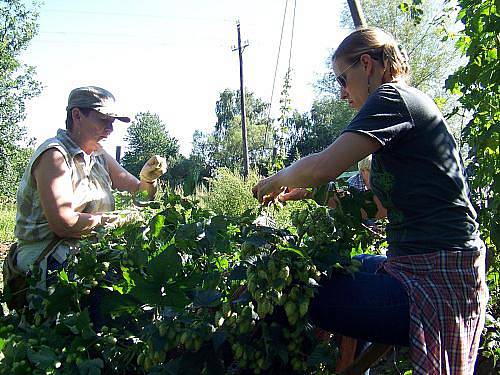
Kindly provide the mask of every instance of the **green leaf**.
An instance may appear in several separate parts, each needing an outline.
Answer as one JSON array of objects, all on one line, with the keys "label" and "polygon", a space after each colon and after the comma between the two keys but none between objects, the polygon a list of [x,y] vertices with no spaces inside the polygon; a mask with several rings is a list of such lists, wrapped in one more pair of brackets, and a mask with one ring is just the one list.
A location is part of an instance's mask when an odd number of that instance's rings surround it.
[{"label": "green leaf", "polygon": [[166,250],[156,256],[149,261],[146,267],[146,271],[149,276],[151,281],[158,284],[160,286],[165,284],[168,280],[173,279],[176,274],[182,269],[182,261],[175,247],[170,245]]},{"label": "green leaf", "polygon": [[64,269],[59,272],[59,276],[60,280],[67,282],[69,282],[68,276],[65,270]]},{"label": "green leaf", "polygon": [[215,306],[219,304],[221,300],[221,293],[214,290],[198,290],[194,292],[193,302],[196,307],[211,307]]},{"label": "green leaf", "polygon": [[161,207],[161,206],[160,202],[155,201],[151,201],[148,206],[150,207],[148,208],[155,209],[160,209]]},{"label": "green leaf", "polygon": [[183,190],[184,196],[188,196],[192,195],[195,191],[196,187],[199,177],[199,173],[195,172],[190,172],[184,179],[183,185]]},{"label": "green leaf", "polygon": [[56,353],[50,347],[42,346],[39,351],[35,351],[30,348],[27,349],[27,356],[30,362],[35,366],[40,368],[45,369],[53,365],[57,358]]},{"label": "green leaf", "polygon": [[155,238],[159,237],[160,234],[165,222],[165,217],[166,216],[159,214],[155,216],[154,216],[152,220],[150,222],[151,235],[154,239]]},{"label": "green leaf", "polygon": [[233,281],[241,280],[245,280],[246,278],[246,271],[247,267],[241,265],[237,265],[239,266],[234,267],[229,276],[229,280],[235,280]]},{"label": "green leaf", "polygon": [[104,363],[101,358],[97,358],[93,359],[89,359],[84,361],[78,366],[79,374],[82,375],[101,375],[101,369],[105,368],[104,367]]},{"label": "green leaf", "polygon": [[180,311],[184,309],[191,301],[187,296],[185,292],[177,288],[170,287],[165,289],[165,296],[163,297],[163,301],[165,305],[170,306]]},{"label": "green leaf", "polygon": [[258,234],[256,234],[248,237],[246,240],[248,242],[257,248],[266,246],[268,243],[267,239],[263,237]]},{"label": "green leaf", "polygon": [[137,310],[140,304],[139,300],[133,296],[128,294],[122,294],[115,292],[108,291],[102,293],[100,304],[100,307],[103,314],[120,314],[131,313]]},{"label": "green leaf", "polygon": [[300,250],[296,248],[287,246],[279,246],[279,250],[281,251],[290,252],[294,253],[302,257],[305,257],[305,254]]},{"label": "green leaf", "polygon": [[323,344],[318,344],[314,349],[308,357],[307,360],[307,364],[312,367],[320,366],[318,365],[322,364],[326,364],[328,366],[332,366],[335,364],[335,360],[337,353],[332,353],[332,350],[327,346]]},{"label": "green leaf", "polygon": [[[58,313],[64,313],[72,310],[74,306],[74,302],[76,298],[75,292],[75,288],[68,284],[56,284],[55,288],[53,293],[47,297],[47,302],[46,311],[49,316],[54,316]],[[60,301],[65,301],[64,305]]]}]

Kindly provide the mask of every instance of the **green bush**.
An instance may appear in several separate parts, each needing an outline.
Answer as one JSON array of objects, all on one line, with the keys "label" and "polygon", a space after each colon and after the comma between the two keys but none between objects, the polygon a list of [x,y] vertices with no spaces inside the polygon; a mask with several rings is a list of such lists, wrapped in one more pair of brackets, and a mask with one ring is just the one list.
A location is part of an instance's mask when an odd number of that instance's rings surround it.
[{"label": "green bush", "polygon": [[246,181],[240,176],[238,172],[234,172],[224,166],[216,170],[215,175],[210,181],[209,186],[209,190],[206,196],[201,197],[203,201],[209,209],[221,215],[236,216],[240,216],[244,211],[257,207],[257,202],[252,195],[251,188],[258,182],[259,178],[255,171],[250,172]]},{"label": "green bush", "polygon": [[[257,200],[253,197],[251,189],[260,179],[256,172],[251,171],[246,181],[243,178],[238,172],[234,172],[224,166],[216,170],[215,177],[210,180],[208,192],[203,188],[198,189],[197,194],[203,205],[205,207],[221,215],[234,216],[241,216],[247,209],[255,209],[258,205]],[[268,218],[276,227],[284,229],[291,227],[291,213],[304,208],[306,203],[304,202],[289,202],[281,208],[274,206],[262,212],[261,218]],[[271,223],[267,222],[265,224],[269,225]]]},{"label": "green bush", "polygon": [[15,204],[11,203],[0,203],[0,243],[13,242],[14,240],[14,229],[16,212],[16,208]]},{"label": "green bush", "polygon": [[16,196],[16,192],[25,169],[33,152],[33,148],[25,148],[14,146],[9,148],[4,149],[5,154],[0,155],[0,174],[2,177],[0,180],[0,197],[2,197],[2,202],[8,202],[12,203],[15,202]]},{"label": "green bush", "polygon": [[[92,239],[81,240],[79,256],[70,256],[64,270],[48,273],[54,283],[46,290],[38,288],[41,272],[33,272],[29,278],[28,300],[33,309],[25,309],[20,314],[0,311],[0,374],[164,374],[324,374],[333,373],[338,350],[335,340],[317,338],[308,317],[310,302],[316,291],[320,277],[333,272],[351,273],[355,268],[350,256],[353,249],[370,247],[371,238],[361,225],[358,203],[365,200],[348,197],[351,210],[333,211],[310,202],[310,210],[292,215],[298,236],[284,230],[255,225],[256,213],[248,212],[239,217],[216,215],[199,207],[197,201],[167,191],[161,200],[141,208],[144,219],[118,227],[100,228]],[[88,307],[88,295],[98,295],[103,322],[92,322]]]}]

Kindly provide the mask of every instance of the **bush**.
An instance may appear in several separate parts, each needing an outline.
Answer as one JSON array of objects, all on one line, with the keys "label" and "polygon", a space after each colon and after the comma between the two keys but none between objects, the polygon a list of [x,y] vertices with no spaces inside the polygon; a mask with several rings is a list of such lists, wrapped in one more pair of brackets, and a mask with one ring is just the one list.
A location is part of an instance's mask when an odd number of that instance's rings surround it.
[{"label": "bush", "polygon": [[[33,308],[19,313],[0,311],[0,374],[101,374],[204,374],[288,373],[303,374],[333,373],[338,346],[330,337],[320,340],[309,322],[308,311],[320,277],[335,272],[352,272],[354,265],[351,261],[351,249],[368,248],[371,240],[361,225],[359,209],[351,197],[346,214],[310,203],[310,210],[292,215],[298,236],[287,231],[253,224],[257,216],[249,211],[239,217],[215,215],[199,207],[197,202],[167,190],[162,199],[140,209],[143,214],[138,222],[131,222],[122,227],[102,227],[92,238],[80,241],[81,250],[77,256],[70,256],[64,270],[50,272],[47,278],[54,281],[46,290],[38,289],[41,273],[35,270],[29,277],[28,301]],[[95,320],[88,306],[98,297],[102,319]]]},{"label": "bush", "polygon": [[[260,178],[255,171],[250,172],[246,182],[239,173],[232,171],[225,167],[217,169],[214,179],[213,177],[210,181],[208,193],[202,189],[198,189],[198,196],[202,201],[204,206],[220,215],[235,216],[240,216],[247,210],[256,208],[258,204],[251,191],[252,187],[258,182]],[[281,208],[274,206],[262,213],[261,218],[268,219],[272,222],[274,226],[284,229],[290,229],[292,223],[291,218],[292,212],[303,209],[307,203],[303,202],[289,202]],[[269,225],[269,221],[265,224]]]},{"label": "bush", "polygon": [[14,240],[14,229],[16,212],[16,208],[15,204],[11,203],[0,203],[0,243],[13,242]]},{"label": "bush", "polygon": [[255,172],[251,171],[246,181],[237,173],[225,167],[223,167],[216,170],[215,175],[210,181],[208,194],[202,199],[208,208],[220,215],[235,216],[241,216],[246,210],[256,208],[257,202],[252,195],[251,188],[258,182],[259,178]]},{"label": "bush", "polygon": [[14,203],[16,199],[16,192],[25,169],[34,150],[31,147],[25,148],[15,146],[4,150],[5,154],[0,156],[0,173],[2,177],[0,180],[0,197],[3,202],[7,202]]}]

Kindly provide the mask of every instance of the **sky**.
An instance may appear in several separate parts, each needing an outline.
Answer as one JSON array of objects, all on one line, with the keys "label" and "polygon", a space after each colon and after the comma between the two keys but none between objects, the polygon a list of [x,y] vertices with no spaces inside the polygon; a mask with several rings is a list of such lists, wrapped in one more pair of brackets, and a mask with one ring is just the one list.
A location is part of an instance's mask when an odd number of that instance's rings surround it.
[{"label": "sky", "polygon": [[[288,3],[272,104],[272,114],[279,111],[279,95],[288,65],[291,44],[292,87],[290,91],[293,107],[302,112],[309,110],[316,94],[314,84],[321,75],[328,70],[327,59],[330,52],[349,31],[339,29],[339,11],[344,2],[339,0],[225,0],[46,0],[40,7],[39,32],[21,58],[22,62],[36,67],[38,80],[42,83],[43,90],[40,96],[28,102],[26,125],[29,137],[36,137],[36,145],[55,134],[58,128],[64,128],[65,108],[69,92],[75,87],[94,85],[106,88],[114,94],[120,106],[133,118],[137,113],[149,111],[159,115],[170,135],[178,139],[181,152],[187,157],[192,147],[192,135],[195,130],[211,131],[216,121],[215,105],[220,93],[226,88],[239,89],[239,66],[238,53],[232,50],[237,44],[237,20],[241,25],[242,40],[249,42],[243,53],[244,86],[266,102],[270,101],[285,7]],[[115,121],[114,133],[103,145],[113,156],[116,144],[125,149],[126,125]],[[295,22],[292,41],[292,23],[295,3]]]}]

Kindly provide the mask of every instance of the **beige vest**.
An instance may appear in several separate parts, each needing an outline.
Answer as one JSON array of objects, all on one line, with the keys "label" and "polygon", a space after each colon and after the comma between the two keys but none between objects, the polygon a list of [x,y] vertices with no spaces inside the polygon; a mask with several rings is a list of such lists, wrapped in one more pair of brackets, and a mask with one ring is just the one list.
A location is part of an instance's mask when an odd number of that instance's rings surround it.
[{"label": "beige vest", "polygon": [[[43,152],[51,148],[55,148],[61,152],[70,171],[73,188],[72,197],[74,210],[78,212],[93,213],[114,210],[115,203],[112,191],[112,183],[107,169],[107,165],[104,156],[94,153],[90,157],[86,156],[79,146],[70,138],[65,130],[59,129],[56,137],[48,139],[35,151],[26,168],[17,193],[17,208],[15,234],[19,243],[17,259],[19,268],[27,270],[32,263],[54,236],[50,228],[41,205],[35,179],[32,175],[32,169],[33,165]],[[74,244],[75,240],[70,240],[67,244]]]}]

